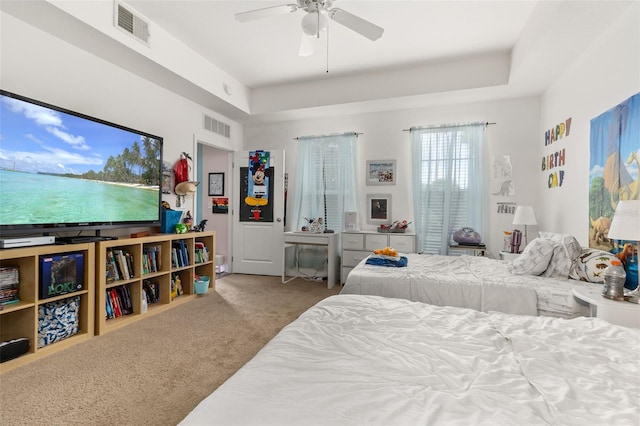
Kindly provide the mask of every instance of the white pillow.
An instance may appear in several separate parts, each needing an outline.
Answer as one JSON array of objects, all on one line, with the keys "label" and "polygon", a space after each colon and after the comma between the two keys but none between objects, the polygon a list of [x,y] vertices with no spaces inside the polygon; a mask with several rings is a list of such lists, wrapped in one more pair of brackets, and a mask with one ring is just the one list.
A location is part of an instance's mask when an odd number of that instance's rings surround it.
[{"label": "white pillow", "polygon": [[536,238],[527,245],[522,253],[508,266],[508,270],[513,274],[518,275],[540,275],[548,268],[549,262],[554,252],[554,248],[559,244],[548,239],[540,238]]},{"label": "white pillow", "polygon": [[569,277],[574,279],[596,283],[604,284],[604,269],[610,265],[612,261],[618,258],[612,253],[597,249],[591,248],[584,248],[581,254],[576,260],[571,270]]},{"label": "white pillow", "polygon": [[568,278],[574,262],[580,254],[582,249],[577,240],[571,234],[563,234],[548,232],[539,232],[540,237],[558,243],[554,250],[553,254],[548,266],[543,275],[546,277],[553,277]]}]

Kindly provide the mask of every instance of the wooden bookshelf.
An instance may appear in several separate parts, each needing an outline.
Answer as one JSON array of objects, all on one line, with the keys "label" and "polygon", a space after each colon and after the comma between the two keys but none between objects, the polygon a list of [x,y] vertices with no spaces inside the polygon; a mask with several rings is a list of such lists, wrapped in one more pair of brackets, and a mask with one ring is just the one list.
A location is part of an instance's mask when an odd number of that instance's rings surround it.
[{"label": "wooden bookshelf", "polygon": [[[113,240],[96,243],[96,264],[95,333],[100,335],[123,326],[182,304],[196,297],[194,275],[209,277],[209,289],[215,289],[215,253],[216,247],[215,232],[195,232],[184,234],[165,234],[145,237]],[[129,314],[108,319],[107,292],[124,285],[129,287],[132,310]],[[143,288],[146,281],[157,285],[157,293],[158,299],[156,303],[147,303],[147,310],[143,313]],[[118,253],[117,259],[130,259],[127,268],[132,269],[129,277],[121,271],[124,267],[121,261],[114,274],[109,264],[113,254]],[[184,293],[176,296],[172,295],[172,280],[178,276]],[[208,253],[208,260],[201,259],[196,247],[201,245],[205,246]],[[183,255],[182,260],[175,264],[174,260],[178,255],[173,252],[173,248],[182,248]],[[154,253],[155,264],[144,259],[150,259],[149,253]]]},{"label": "wooden bookshelf", "polygon": [[[3,306],[0,312],[0,341],[7,341],[24,337],[28,339],[30,344],[28,352],[15,359],[0,363],[0,372],[5,372],[70,346],[86,340],[94,335],[94,308],[95,246],[92,242],[85,244],[55,245],[18,248],[0,250],[0,267],[6,267],[13,266],[18,268],[19,278],[19,302]],[[39,290],[40,280],[40,256],[64,255],[69,253],[80,253],[84,254],[83,285],[82,290],[47,298],[40,298]],[[78,319],[78,332],[66,338],[42,347],[38,349],[38,308],[46,303],[65,299],[79,295],[80,301]]]}]

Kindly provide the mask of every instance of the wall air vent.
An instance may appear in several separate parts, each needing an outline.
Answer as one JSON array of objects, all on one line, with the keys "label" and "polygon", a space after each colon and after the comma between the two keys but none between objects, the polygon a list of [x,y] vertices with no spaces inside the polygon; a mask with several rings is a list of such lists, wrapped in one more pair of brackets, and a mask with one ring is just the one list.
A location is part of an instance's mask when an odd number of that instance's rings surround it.
[{"label": "wall air vent", "polygon": [[116,1],[115,22],[115,26],[134,37],[145,44],[149,46],[149,25],[147,21],[133,12],[122,4]]},{"label": "wall air vent", "polygon": [[227,138],[230,138],[230,125],[221,122],[203,113],[203,125],[204,129],[214,133],[216,133]]}]

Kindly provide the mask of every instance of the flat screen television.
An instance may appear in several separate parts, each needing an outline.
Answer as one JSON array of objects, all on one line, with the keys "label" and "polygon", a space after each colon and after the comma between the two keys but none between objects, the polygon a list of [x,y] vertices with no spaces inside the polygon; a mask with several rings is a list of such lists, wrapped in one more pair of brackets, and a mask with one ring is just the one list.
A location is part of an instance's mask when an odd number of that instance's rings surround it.
[{"label": "flat screen television", "polygon": [[92,230],[98,237],[101,230],[109,228],[159,226],[161,220],[162,138],[143,132],[0,90],[0,235],[30,235],[34,234],[53,235],[58,232]]}]

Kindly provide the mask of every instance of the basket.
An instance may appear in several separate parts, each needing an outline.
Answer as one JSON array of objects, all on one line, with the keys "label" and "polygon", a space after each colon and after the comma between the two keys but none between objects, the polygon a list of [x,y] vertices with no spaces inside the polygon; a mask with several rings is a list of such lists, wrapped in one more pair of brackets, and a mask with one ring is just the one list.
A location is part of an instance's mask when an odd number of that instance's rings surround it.
[{"label": "basket", "polygon": [[170,233],[175,233],[175,227],[180,221],[183,211],[178,211],[166,209],[163,209],[161,219],[161,233],[167,234]]},{"label": "basket", "polygon": [[406,232],[406,228],[384,228],[379,226],[377,229],[377,232],[380,233],[404,233]]},{"label": "basket", "polygon": [[195,280],[194,283],[194,290],[195,294],[206,294],[208,290],[209,284],[209,277],[204,276],[200,276],[200,280]]}]

